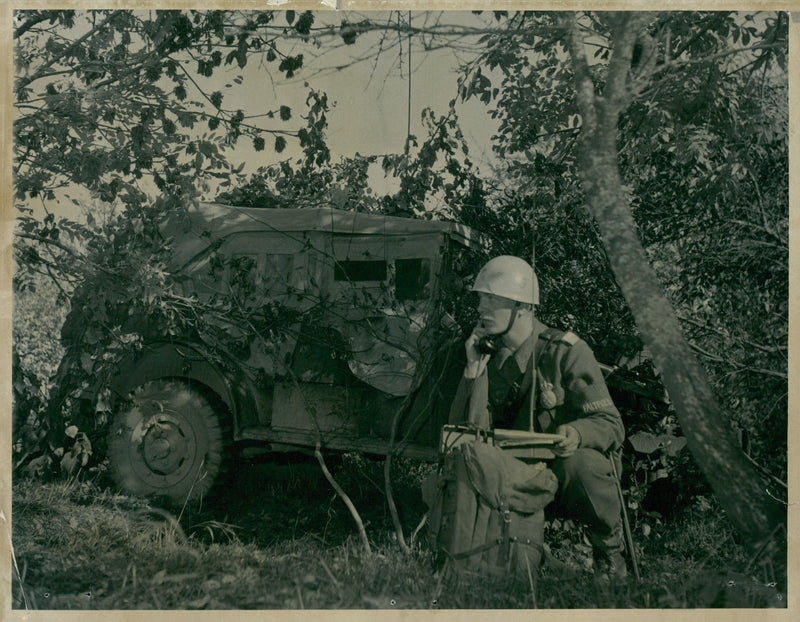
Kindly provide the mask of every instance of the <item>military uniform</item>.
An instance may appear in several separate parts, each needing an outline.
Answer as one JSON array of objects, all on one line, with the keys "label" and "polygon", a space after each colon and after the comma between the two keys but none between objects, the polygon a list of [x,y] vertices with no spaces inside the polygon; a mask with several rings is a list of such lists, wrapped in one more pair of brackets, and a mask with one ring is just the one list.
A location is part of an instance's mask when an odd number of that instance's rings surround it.
[{"label": "military uniform", "polygon": [[[624,430],[620,415],[609,395],[602,373],[589,346],[573,333],[558,331],[536,321],[531,335],[513,354],[506,347],[495,353],[474,379],[462,378],[450,412],[450,423],[469,423],[485,429],[496,428],[529,430],[532,417],[534,432],[554,433],[563,423],[571,426],[580,434],[580,443],[575,453],[565,458],[556,458],[550,466],[560,482],[555,504],[565,513],[587,524],[596,554],[602,557],[620,552],[622,548],[621,525],[621,508],[614,478],[607,455],[612,453],[618,461],[618,451],[624,439]],[[533,398],[534,409],[529,408]]]}]

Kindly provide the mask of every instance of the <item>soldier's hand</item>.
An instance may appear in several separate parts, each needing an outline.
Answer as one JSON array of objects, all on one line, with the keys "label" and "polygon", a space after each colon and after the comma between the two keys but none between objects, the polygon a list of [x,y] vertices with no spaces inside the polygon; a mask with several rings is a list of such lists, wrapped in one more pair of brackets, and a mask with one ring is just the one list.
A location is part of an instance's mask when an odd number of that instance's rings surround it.
[{"label": "soldier's hand", "polygon": [[484,356],[477,350],[476,345],[480,339],[486,335],[486,331],[482,326],[478,325],[474,329],[470,336],[465,343],[465,347],[467,362],[465,376],[472,378],[477,376]]},{"label": "soldier's hand", "polygon": [[579,447],[581,439],[579,432],[573,427],[569,425],[561,425],[556,428],[555,433],[564,436],[564,439],[556,442],[553,447],[553,451],[556,456],[560,458],[568,457],[575,453]]}]

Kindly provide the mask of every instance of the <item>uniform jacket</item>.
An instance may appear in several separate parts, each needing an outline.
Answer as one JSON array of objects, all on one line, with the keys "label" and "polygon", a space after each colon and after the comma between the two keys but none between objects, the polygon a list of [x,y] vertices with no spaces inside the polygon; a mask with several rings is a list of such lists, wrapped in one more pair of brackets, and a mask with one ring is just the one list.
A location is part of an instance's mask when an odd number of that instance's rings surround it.
[{"label": "uniform jacket", "polygon": [[[450,423],[457,424],[467,423],[484,428],[530,429],[531,414],[534,420],[534,431],[553,433],[559,425],[568,424],[577,430],[581,438],[580,447],[592,448],[603,452],[619,448],[624,438],[624,430],[620,415],[611,399],[601,371],[589,346],[573,333],[549,328],[536,320],[532,335],[513,354],[505,348],[493,355],[475,379],[462,377],[450,411]],[[530,407],[532,398],[534,406],[532,414]]]}]

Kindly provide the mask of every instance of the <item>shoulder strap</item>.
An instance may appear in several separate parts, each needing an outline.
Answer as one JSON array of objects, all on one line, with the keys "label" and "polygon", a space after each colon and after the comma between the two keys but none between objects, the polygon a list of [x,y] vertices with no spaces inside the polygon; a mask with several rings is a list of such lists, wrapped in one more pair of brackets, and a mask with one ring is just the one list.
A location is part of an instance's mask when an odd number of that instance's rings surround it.
[{"label": "shoulder strap", "polygon": [[571,346],[575,345],[578,342],[579,338],[574,332],[568,331],[561,336],[560,341],[567,344]]},{"label": "shoulder strap", "polygon": [[571,331],[564,331],[554,328],[549,327],[540,333],[539,338],[544,339],[549,343],[557,342],[561,342],[571,346],[576,344],[579,340],[578,335]]},{"label": "shoulder strap", "polygon": [[580,339],[573,331],[564,331],[553,328],[548,328],[540,334],[539,338],[545,340],[546,342],[537,353],[535,359],[535,365],[538,370],[543,358],[556,356],[556,348],[560,345],[570,348],[577,344]]}]

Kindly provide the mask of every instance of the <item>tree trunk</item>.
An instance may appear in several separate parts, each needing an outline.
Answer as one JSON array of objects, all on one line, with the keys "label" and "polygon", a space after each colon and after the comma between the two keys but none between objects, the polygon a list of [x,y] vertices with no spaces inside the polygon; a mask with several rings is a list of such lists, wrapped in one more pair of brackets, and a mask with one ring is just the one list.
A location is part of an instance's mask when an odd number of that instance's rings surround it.
[{"label": "tree trunk", "polygon": [[[673,308],[660,289],[657,277],[650,265],[639,235],[620,176],[616,143],[619,114],[629,95],[627,77],[633,43],[644,22],[642,14],[621,14],[615,18],[614,47],[602,95],[597,95],[583,47],[583,40],[573,17],[569,18],[569,49],[575,75],[578,104],[584,122],[578,159],[578,170],[588,206],[598,225],[613,272],[631,311],[643,340],[651,352],[666,387],[693,456],[734,525],[753,550],[768,542],[785,519],[784,509],[767,491],[760,475],[741,450],[732,428],[723,415],[704,373],[685,339]],[[784,556],[781,565],[785,569],[785,552],[775,549],[774,553]]]}]

